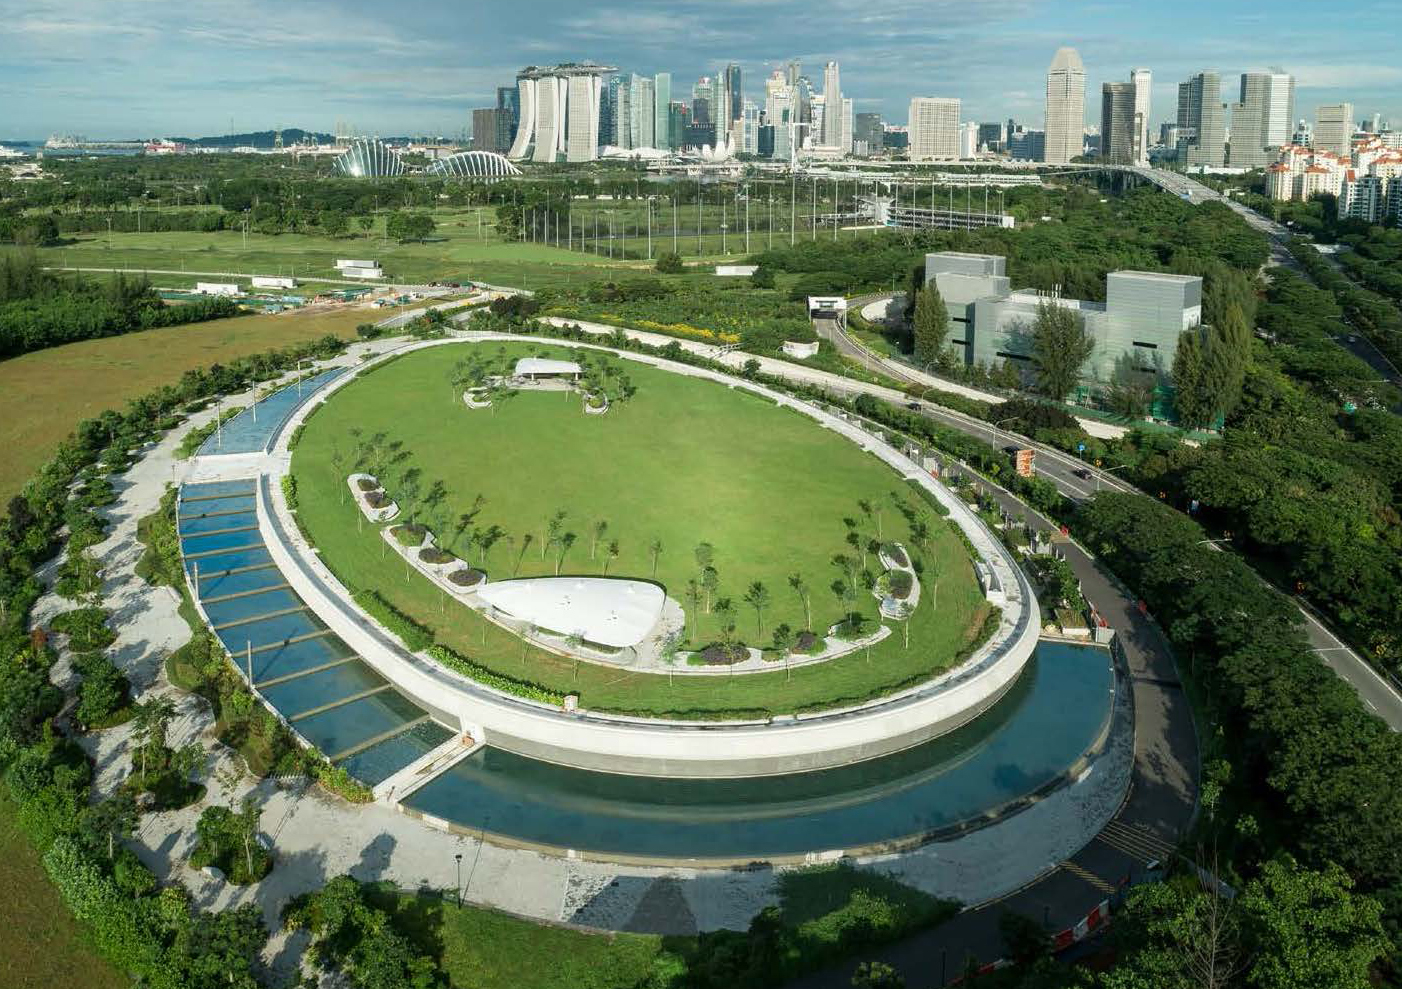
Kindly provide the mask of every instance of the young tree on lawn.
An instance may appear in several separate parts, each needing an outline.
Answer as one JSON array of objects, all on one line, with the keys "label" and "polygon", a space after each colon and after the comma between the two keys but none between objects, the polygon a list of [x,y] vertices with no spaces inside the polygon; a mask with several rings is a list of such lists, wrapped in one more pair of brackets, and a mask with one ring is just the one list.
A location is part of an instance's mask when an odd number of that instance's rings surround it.
[{"label": "young tree on lawn", "polygon": [[361,215],[356,222],[367,238],[374,225],[374,218],[369,215]]},{"label": "young tree on lawn", "polygon": [[705,594],[705,612],[710,615],[712,609],[712,596],[718,591],[719,585],[718,573],[714,567],[708,566],[703,569],[701,576],[701,586]]},{"label": "young tree on lawn", "polygon": [[857,529],[852,529],[848,531],[845,542],[860,555],[860,569],[865,570],[867,566],[867,540],[863,539],[861,534]]},{"label": "young tree on lawn", "polygon": [[1060,403],[1073,390],[1080,378],[1082,368],[1094,349],[1094,339],[1080,322],[1075,311],[1058,305],[1048,299],[1038,304],[1037,314],[1032,330],[1032,356],[1037,366],[1036,376],[1039,392]]},{"label": "young tree on lawn", "polygon": [[914,340],[914,358],[917,365],[924,367],[941,359],[948,331],[949,318],[947,310],[936,285],[932,281],[919,291],[916,297],[913,318]]},{"label": "young tree on lawn", "polygon": [[541,559],[545,560],[547,551],[554,548],[558,543],[563,531],[564,522],[567,513],[563,510],[558,510],[552,517],[546,520],[541,545]]},{"label": "young tree on lawn", "polygon": [[506,535],[505,531],[497,524],[493,524],[485,528],[477,530],[474,536],[474,541],[478,551],[479,568],[485,569],[487,557],[494,545]]},{"label": "young tree on lawn", "polygon": [[521,634],[522,646],[521,662],[524,667],[531,638],[538,634],[539,628],[533,623],[528,623]]},{"label": "young tree on lawn", "polygon": [[565,558],[568,552],[575,542],[577,538],[573,532],[565,532],[557,539],[558,553],[555,563],[555,576],[559,575]]},{"label": "young tree on lawn", "polygon": [[[343,482],[346,478],[347,456],[340,445],[339,441],[333,440],[330,455],[330,463],[338,480]],[[349,486],[345,484],[340,484],[342,505],[349,491]]]},{"label": "young tree on lawn", "polygon": [[903,639],[903,648],[908,649],[909,645],[909,622],[913,614],[913,610],[908,602],[904,601],[899,601],[896,606],[896,619],[902,623]]},{"label": "young tree on lawn", "polygon": [[735,625],[735,606],[729,597],[717,599],[714,604],[713,611],[718,624],[718,634],[724,651],[729,659],[731,647],[734,641]]},{"label": "young tree on lawn", "polygon": [[610,564],[619,557],[620,549],[620,545],[618,539],[613,539],[607,544],[603,564],[603,575],[607,576]]},{"label": "young tree on lawn", "polygon": [[696,561],[699,572],[703,572],[709,567],[711,567],[714,561],[714,548],[709,542],[701,542],[694,548],[694,557]]},{"label": "young tree on lawn", "polygon": [[651,575],[655,580],[658,561],[659,556],[663,549],[663,544],[660,539],[655,538],[650,541],[648,549],[651,559]]},{"label": "young tree on lawn", "polygon": [[[465,513],[458,516],[452,527],[451,546],[453,552],[461,557],[461,544],[464,534],[471,530],[473,521],[472,515]],[[469,549],[472,544],[472,540],[469,536]]]},{"label": "young tree on lawn", "polygon": [[763,636],[763,611],[770,603],[771,597],[769,592],[762,582],[755,581],[750,584],[745,593],[744,598],[747,603],[755,609],[757,618],[757,633],[759,637]]},{"label": "young tree on lawn", "polygon": [[773,644],[775,649],[781,656],[784,662],[786,671],[789,671],[789,657],[794,646],[796,637],[790,626],[784,622],[775,627],[773,634]]},{"label": "young tree on lawn", "polygon": [[691,605],[690,611],[692,626],[691,635],[694,642],[697,638],[700,607],[702,596],[702,590],[696,578],[690,578],[687,583],[687,598]]},{"label": "young tree on lawn", "polygon": [[682,630],[674,628],[667,631],[659,640],[657,655],[659,661],[668,668],[669,676],[669,686],[673,685],[673,671],[678,658],[683,635]]},{"label": "young tree on lawn", "polygon": [[576,630],[569,635],[566,642],[568,650],[572,655],[574,659],[574,675],[577,679],[580,658],[579,652],[582,648],[585,641],[584,633],[580,630]]},{"label": "young tree on lawn", "polygon": [[521,538],[521,548],[515,564],[513,568],[513,577],[518,574],[520,565],[534,538],[531,533],[524,533]]},{"label": "young tree on lawn", "polygon": [[608,529],[608,522],[605,520],[596,520],[591,527],[591,561],[596,558],[596,552],[599,541],[603,538]]},{"label": "young tree on lawn", "polygon": [[812,627],[811,610],[811,596],[809,588],[799,572],[794,572],[788,578],[788,584],[798,597],[804,609],[805,621],[805,630],[810,631]]}]

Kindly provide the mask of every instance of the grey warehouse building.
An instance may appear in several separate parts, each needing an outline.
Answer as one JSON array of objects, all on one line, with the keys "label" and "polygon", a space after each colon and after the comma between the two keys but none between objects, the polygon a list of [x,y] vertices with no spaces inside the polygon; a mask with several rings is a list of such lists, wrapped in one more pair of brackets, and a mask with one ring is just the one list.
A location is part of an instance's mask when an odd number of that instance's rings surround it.
[{"label": "grey warehouse building", "polygon": [[1033,369],[1032,332],[1040,303],[1049,302],[1074,311],[1096,342],[1093,353],[1082,370],[1082,383],[1075,396],[1077,401],[1089,400],[1115,384],[1143,384],[1156,392],[1156,414],[1165,414],[1170,372],[1181,333],[1201,322],[1202,278],[1153,272],[1119,271],[1107,275],[1106,303],[1082,301],[1011,289],[1004,256],[954,252],[926,254],[925,283],[934,283],[944,301],[950,318],[948,342],[968,363],[996,366],[1007,360],[1030,373]]}]

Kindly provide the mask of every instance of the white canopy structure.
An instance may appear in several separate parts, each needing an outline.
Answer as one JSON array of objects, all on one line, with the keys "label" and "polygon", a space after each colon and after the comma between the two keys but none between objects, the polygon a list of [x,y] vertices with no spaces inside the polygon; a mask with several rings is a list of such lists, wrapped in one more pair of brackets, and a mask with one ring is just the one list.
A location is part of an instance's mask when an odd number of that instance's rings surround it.
[{"label": "white canopy structure", "polygon": [[659,586],[642,581],[581,577],[554,578],[529,578],[487,583],[478,593],[479,598],[507,616],[564,635],[578,634],[587,641],[614,648],[625,648],[637,645],[645,639],[661,618],[666,596]]},{"label": "white canopy structure", "polygon": [[519,378],[531,378],[543,376],[577,376],[581,374],[582,368],[576,363],[567,361],[541,358],[527,357],[517,361],[514,370],[514,375]]}]

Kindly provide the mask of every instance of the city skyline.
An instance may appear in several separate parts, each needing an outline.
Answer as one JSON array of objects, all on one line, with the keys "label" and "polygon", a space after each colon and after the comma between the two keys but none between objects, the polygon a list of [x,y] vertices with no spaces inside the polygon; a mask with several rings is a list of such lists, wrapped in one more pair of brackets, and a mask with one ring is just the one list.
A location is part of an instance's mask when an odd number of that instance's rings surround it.
[{"label": "city skyline", "polygon": [[[1193,0],[1174,6],[1124,10],[1093,3],[1053,6],[1033,0],[1008,5],[935,3],[937,17],[919,16],[908,0],[878,0],[857,10],[776,0],[756,7],[720,0],[672,5],[663,13],[629,0],[585,12],[548,0],[528,12],[489,0],[467,13],[434,0],[417,4],[412,18],[361,1],[329,8],[317,3],[275,8],[259,0],[239,9],[202,0],[177,5],[126,0],[24,3],[0,0],[13,43],[0,62],[0,86],[27,95],[0,118],[0,139],[41,138],[56,130],[115,136],[198,135],[286,126],[330,130],[335,120],[351,121],[361,133],[458,133],[468,126],[473,108],[495,105],[495,90],[527,64],[595,60],[647,75],[670,72],[678,87],[735,61],[746,79],[746,97],[762,103],[762,80],[785,60],[797,58],[818,88],[828,59],[842,64],[842,90],[858,110],[901,121],[912,97],[934,92],[962,100],[966,120],[1015,120],[1042,127],[1045,68],[1057,47],[1075,47],[1084,61],[1088,91],[1125,79],[1132,66],[1153,71],[1151,128],[1173,119],[1177,84],[1202,70],[1217,70],[1229,103],[1239,74],[1278,65],[1296,77],[1295,117],[1312,119],[1316,106],[1350,102],[1358,114],[1402,118],[1402,68],[1389,59],[1388,9],[1382,3],[1356,2],[1332,11],[1328,29]],[[1180,28],[1199,11],[1215,34],[1184,44]],[[1085,124],[1099,124],[1099,100],[1086,99]],[[800,8],[822,16],[794,17]]]}]

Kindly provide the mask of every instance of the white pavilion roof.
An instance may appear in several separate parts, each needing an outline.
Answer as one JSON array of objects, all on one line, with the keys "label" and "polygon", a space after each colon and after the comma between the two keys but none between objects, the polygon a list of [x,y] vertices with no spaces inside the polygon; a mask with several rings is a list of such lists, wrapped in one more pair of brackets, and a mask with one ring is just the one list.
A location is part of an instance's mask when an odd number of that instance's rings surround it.
[{"label": "white pavilion roof", "polygon": [[535,374],[581,374],[581,367],[576,363],[567,361],[532,357],[527,357],[517,361],[514,371],[515,375],[519,376]]},{"label": "white pavilion roof", "polygon": [[666,596],[659,586],[642,581],[583,577],[559,577],[555,578],[528,578],[486,583],[478,592],[478,597],[509,616],[564,635],[578,633],[588,641],[615,648],[625,648],[642,642],[661,618]]}]

